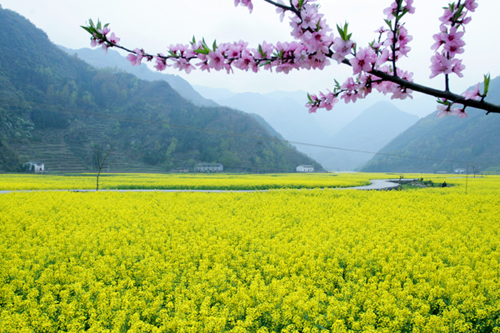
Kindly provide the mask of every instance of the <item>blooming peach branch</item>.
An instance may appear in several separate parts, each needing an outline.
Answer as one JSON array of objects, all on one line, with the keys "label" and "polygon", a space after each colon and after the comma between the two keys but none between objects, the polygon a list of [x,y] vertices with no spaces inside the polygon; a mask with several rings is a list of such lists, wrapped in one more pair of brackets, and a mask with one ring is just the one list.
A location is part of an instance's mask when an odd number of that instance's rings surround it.
[{"label": "blooming peach branch", "polygon": [[[403,56],[407,56],[411,49],[408,45],[412,39],[401,20],[405,15],[414,13],[413,0],[394,0],[389,8],[384,10],[387,29],[383,27],[378,30],[378,41],[374,41],[364,48],[358,48],[348,30],[348,24],[336,27],[340,37],[335,38],[314,0],[290,0],[287,6],[282,0],[263,0],[277,8],[281,21],[287,12],[291,13],[290,22],[292,29],[291,34],[295,41],[272,44],[264,42],[256,48],[249,48],[247,43],[243,41],[208,45],[204,39],[197,41],[193,38],[190,44],[179,44],[169,46],[167,54],[150,54],[139,48],[131,49],[119,45],[120,39],[111,33],[107,23],[104,27],[99,21],[95,26],[92,20],[83,28],[91,34],[91,46],[101,45],[105,49],[112,47],[119,48],[129,53],[127,59],[134,65],[139,65],[143,59],[156,61],[155,69],[161,71],[171,66],[188,73],[197,68],[201,70],[226,70],[229,74],[235,69],[257,72],[262,69],[279,72],[288,73],[293,70],[308,69],[322,69],[333,60],[352,67],[354,76],[349,78],[342,84],[337,82],[333,90],[317,95],[308,95],[308,104],[309,112],[314,112],[319,108],[331,109],[341,98],[348,103],[367,96],[374,89],[384,94],[391,94],[391,98],[398,99],[412,98],[412,92],[417,91],[438,98],[440,115],[452,114],[466,118],[465,108],[470,106],[485,110],[489,113],[500,113],[500,107],[483,101],[487,94],[487,83],[490,77],[485,77],[485,90],[482,95],[476,90],[459,95],[451,92],[449,85],[449,74],[454,73],[461,77],[465,67],[460,59],[456,59],[456,55],[463,53],[464,26],[470,22],[469,13],[474,12],[477,7],[477,0],[467,0],[449,4],[440,20],[442,22],[439,34],[434,35],[435,44],[431,48],[436,51],[431,60],[431,78],[441,74],[445,74],[445,90],[442,91],[414,83],[412,73],[403,70],[397,66],[397,61]],[[243,5],[253,10],[252,0],[235,0],[235,5]]]}]

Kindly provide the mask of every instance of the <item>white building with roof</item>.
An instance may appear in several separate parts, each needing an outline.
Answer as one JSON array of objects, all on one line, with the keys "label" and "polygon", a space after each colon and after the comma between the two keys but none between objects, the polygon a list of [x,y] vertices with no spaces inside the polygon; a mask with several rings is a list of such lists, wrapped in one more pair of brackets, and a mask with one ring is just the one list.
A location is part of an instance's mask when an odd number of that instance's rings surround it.
[{"label": "white building with roof", "polygon": [[297,165],[296,172],[314,172],[314,167],[311,165],[299,165],[298,167]]},{"label": "white building with roof", "polygon": [[196,171],[201,172],[222,172],[223,170],[223,164],[219,163],[198,163],[196,167]]},{"label": "white building with roof", "polygon": [[45,171],[44,164],[44,163],[33,161],[29,161],[23,164],[23,168],[25,171],[37,173],[41,173]]}]

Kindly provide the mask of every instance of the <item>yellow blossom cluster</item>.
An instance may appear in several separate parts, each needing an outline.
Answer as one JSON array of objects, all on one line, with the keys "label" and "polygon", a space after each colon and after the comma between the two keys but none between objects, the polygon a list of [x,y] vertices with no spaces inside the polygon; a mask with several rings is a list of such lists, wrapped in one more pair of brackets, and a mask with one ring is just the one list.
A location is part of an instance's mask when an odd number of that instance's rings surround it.
[{"label": "yellow blossom cluster", "polygon": [[[290,188],[329,188],[361,186],[370,184],[370,179],[395,177],[386,174],[354,173],[332,174],[334,173],[286,174],[199,174],[120,174],[100,175],[100,189],[182,189],[205,190],[213,189],[226,190],[260,190]],[[0,190],[31,190],[64,189],[96,189],[96,174],[50,175],[5,174],[0,176]]]},{"label": "yellow blossom cluster", "polygon": [[449,179],[454,187],[411,191],[299,190],[241,193],[86,192],[79,193],[56,191],[0,194],[0,332],[367,332],[500,332],[500,177],[477,179]]}]

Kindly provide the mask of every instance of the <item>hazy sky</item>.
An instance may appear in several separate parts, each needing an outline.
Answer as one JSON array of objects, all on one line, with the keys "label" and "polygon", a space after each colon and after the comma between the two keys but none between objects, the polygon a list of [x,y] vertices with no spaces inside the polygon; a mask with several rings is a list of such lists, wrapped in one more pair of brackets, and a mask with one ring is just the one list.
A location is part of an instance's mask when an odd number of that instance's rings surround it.
[{"label": "hazy sky", "polygon": [[[281,23],[274,7],[261,0],[254,0],[255,8],[251,15],[245,7],[234,7],[234,0],[87,0],[83,1],[69,0],[0,0],[1,6],[15,11],[26,17],[38,27],[45,31],[54,43],[76,49],[90,46],[88,34],[80,27],[90,18],[111,23],[110,27],[121,39],[121,44],[130,48],[141,47],[150,53],[164,52],[169,44],[186,43],[194,36],[203,37],[208,41],[228,42],[241,39],[250,42],[251,47],[263,41],[290,41],[288,19]],[[235,71],[235,74],[197,72],[186,75],[171,68],[167,69],[168,73],[179,74],[192,84],[229,89],[236,92],[250,91],[263,93],[275,90],[306,90],[312,92],[332,87],[334,77],[343,82],[350,72],[350,67],[333,64],[324,71],[303,71],[292,74],[261,73],[257,74]],[[483,74],[490,72],[493,77],[500,75],[500,45],[499,41],[500,21],[497,16],[500,11],[500,0],[480,0],[478,9],[473,15],[473,21],[467,26],[466,51],[462,56],[466,67],[464,79],[453,77],[451,83],[452,90],[459,93],[482,79]],[[438,31],[439,17],[448,1],[434,0],[415,0],[416,13],[406,17],[406,26],[414,39],[411,43],[410,57],[401,61],[401,67],[415,72],[415,81],[443,89],[443,78],[429,79],[432,35]],[[324,0],[320,2],[322,9],[332,29],[338,23],[349,22],[354,40],[363,46],[377,35],[373,32],[383,24],[383,9],[390,4],[391,0]]]}]

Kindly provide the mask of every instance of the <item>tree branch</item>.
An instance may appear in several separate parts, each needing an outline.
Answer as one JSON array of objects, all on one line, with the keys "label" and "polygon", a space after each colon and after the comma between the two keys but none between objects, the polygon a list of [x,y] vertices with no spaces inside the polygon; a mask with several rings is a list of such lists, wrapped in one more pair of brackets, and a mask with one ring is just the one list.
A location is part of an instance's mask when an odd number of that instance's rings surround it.
[{"label": "tree branch", "polygon": [[482,100],[465,99],[465,97],[461,95],[455,94],[449,91],[444,91],[432,88],[402,79],[378,70],[373,70],[369,72],[369,73],[381,78],[386,81],[389,81],[398,84],[403,87],[429,95],[439,98],[443,98],[451,101],[454,103],[458,103],[468,107],[472,107],[484,110],[488,113],[500,113],[500,106],[489,103]]},{"label": "tree branch", "polygon": [[392,31],[393,35],[392,48],[392,56],[393,72],[393,76],[397,76],[397,68],[396,61],[397,63],[396,47],[398,35],[399,15],[401,11],[401,5],[402,1],[398,1],[397,3],[398,7],[396,11],[395,22],[394,27]]},{"label": "tree branch", "polygon": [[287,6],[282,4],[276,3],[275,1],[269,0],[264,0],[264,1],[282,9],[291,11],[296,12],[295,8],[291,6]]},{"label": "tree branch", "polygon": [[[453,93],[448,90],[444,90],[444,91],[432,88],[408,81],[396,76],[377,70],[372,70],[368,72],[386,81],[390,81],[408,89],[439,98],[444,98],[453,102],[456,103],[462,104],[467,107],[472,107],[484,110],[488,113],[500,113],[500,106],[489,103],[482,100],[479,101],[471,99],[466,100],[463,96]],[[134,51],[106,40],[110,47],[116,47],[131,53],[135,53]],[[269,61],[275,61],[279,59],[275,57],[270,57],[263,59],[253,59],[258,63]],[[344,59],[341,63],[352,67],[348,59]],[[166,60],[172,58],[177,58],[172,56],[159,56]],[[330,58],[335,54],[331,50],[326,56]],[[146,53],[143,55],[149,59],[153,57],[152,55]],[[294,57],[290,58],[285,57],[280,60],[288,60],[293,61]]]},{"label": "tree branch", "polygon": [[[90,19],[90,26],[81,26],[92,35],[91,39],[94,47],[98,43],[104,47],[116,47],[139,57],[128,57],[133,65],[138,65],[143,58],[151,61],[156,57],[158,70],[163,70],[168,66],[167,59],[173,61],[175,67],[188,72],[195,67],[190,61],[199,58],[202,62],[196,65],[203,70],[217,69],[217,71],[225,68],[229,72],[233,71],[231,66],[247,71],[251,69],[257,73],[261,66],[269,70],[276,66],[277,73],[281,71],[287,73],[293,69],[310,68],[323,68],[326,64],[325,58],[338,58],[332,48],[333,42],[323,38],[328,36],[318,33],[324,28],[319,20],[316,28],[311,28],[310,21],[306,23],[307,28],[300,27],[306,18],[302,17],[302,0],[296,6],[294,1],[289,0],[289,6],[284,4],[281,0],[262,0],[284,11],[291,11],[302,21],[296,23],[295,29],[303,29],[292,36],[300,39],[301,55],[296,54],[297,44],[267,45],[264,53],[260,44],[258,51],[236,45],[237,53],[234,52],[234,45],[225,44],[221,52],[217,52],[218,47],[215,42],[212,48],[206,45],[205,41],[201,44],[193,39],[191,46],[173,47],[166,56],[161,54],[153,55],[147,53],[142,49],[132,50],[117,44],[113,33],[109,39],[106,35],[110,31],[107,23],[102,30],[100,21],[95,26]],[[351,78],[346,84],[347,89],[342,90],[338,82],[333,93],[329,92],[328,98],[322,93],[320,100],[314,95],[314,99],[308,98],[313,113],[318,107],[330,109],[341,91],[345,92],[346,102],[350,102],[349,96],[354,96],[355,101],[360,90],[363,98],[370,93],[374,84],[384,81],[393,83],[382,89],[384,93],[393,93],[393,98],[405,98],[411,91],[415,91],[442,99],[449,105],[456,103],[463,105],[463,109],[469,106],[487,111],[487,113],[500,113],[500,105],[496,105],[483,101],[487,93],[487,87],[483,95],[470,96],[466,97],[450,92],[449,75],[445,74],[445,91],[421,85],[410,81],[404,72],[398,77],[397,58],[401,48],[402,42],[400,21],[401,17],[415,9],[409,4],[403,8],[403,0],[395,0],[397,8],[390,7],[395,18],[394,26],[386,20],[392,34],[392,60],[388,54],[386,59],[378,58],[377,62],[370,60],[372,66],[370,71],[366,66],[361,70],[355,66],[355,74],[362,73],[356,79]],[[459,0],[457,9],[452,26],[466,23],[459,21],[459,15],[465,5],[460,5],[463,0]],[[311,46],[310,37],[305,35],[306,31],[318,35],[313,38],[319,38],[320,45]],[[345,58],[340,62],[351,67],[349,59]],[[380,67],[378,61],[389,62],[387,67]],[[364,74],[372,74],[376,79],[366,78]],[[452,70],[460,75],[461,68]],[[349,35],[343,37],[344,41],[350,39]],[[433,70],[434,76],[441,72]],[[347,35],[347,23],[344,31]],[[455,66],[461,66],[460,60]],[[479,96],[482,100],[475,100]],[[391,66],[393,72],[389,73]],[[379,36],[380,41],[383,32]],[[379,56],[378,49],[375,50]]]}]

